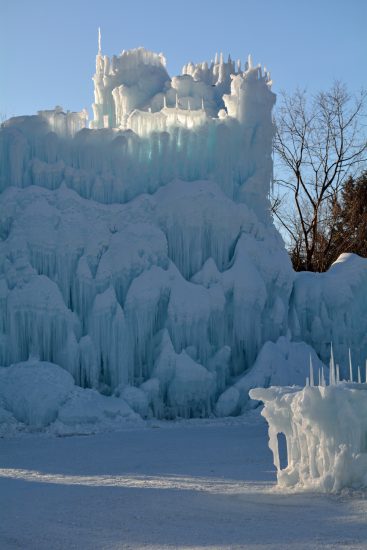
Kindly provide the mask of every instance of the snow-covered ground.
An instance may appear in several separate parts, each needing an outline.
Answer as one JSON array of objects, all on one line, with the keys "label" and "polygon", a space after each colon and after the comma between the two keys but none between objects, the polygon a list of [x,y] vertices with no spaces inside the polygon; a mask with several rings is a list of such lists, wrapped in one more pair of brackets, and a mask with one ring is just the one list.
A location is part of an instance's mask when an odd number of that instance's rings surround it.
[{"label": "snow-covered ground", "polygon": [[58,437],[41,434],[24,434],[17,437],[0,439],[0,546],[2,550],[20,548],[28,550],[154,548],[279,548],[367,548],[367,494],[362,492],[328,496],[312,493],[280,493],[275,486],[275,473],[268,445],[266,424],[256,410],[236,419],[198,420],[171,423],[154,421],[124,431],[86,436]]}]

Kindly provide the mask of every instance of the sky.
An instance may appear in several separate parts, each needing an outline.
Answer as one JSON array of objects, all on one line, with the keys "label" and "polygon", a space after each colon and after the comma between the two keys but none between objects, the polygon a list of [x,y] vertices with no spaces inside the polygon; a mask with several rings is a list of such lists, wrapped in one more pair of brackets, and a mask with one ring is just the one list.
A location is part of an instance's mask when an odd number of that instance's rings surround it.
[{"label": "sky", "polygon": [[101,27],[103,53],[110,55],[117,54],[126,49],[142,46],[166,54],[168,71],[172,76],[180,73],[183,65],[189,61],[197,62],[214,58],[216,52],[230,53],[232,58],[245,60],[250,52],[254,62],[263,64],[271,71],[274,92],[284,90],[290,94],[298,86],[312,92],[329,87],[335,79],[344,81],[351,91],[357,91],[363,86],[367,87],[367,0],[180,0],[54,0],[0,0],[2,27],[0,38],[0,115],[2,119],[17,115],[30,114],[59,105],[70,110],[90,109],[93,98],[93,84],[91,78],[94,72],[97,47],[97,28]]}]

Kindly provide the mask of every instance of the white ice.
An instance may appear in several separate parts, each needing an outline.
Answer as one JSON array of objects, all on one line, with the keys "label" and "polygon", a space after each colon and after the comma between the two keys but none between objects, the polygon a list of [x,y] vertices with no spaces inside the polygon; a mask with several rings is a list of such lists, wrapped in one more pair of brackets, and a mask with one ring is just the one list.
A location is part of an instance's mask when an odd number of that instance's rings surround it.
[{"label": "white ice", "polygon": [[[330,363],[329,376],[325,376],[324,368],[317,376],[311,359],[306,385],[302,390],[299,386],[285,387],[258,388],[250,390],[250,398],[263,401],[264,407],[262,413],[269,425],[269,446],[273,453],[279,488],[294,487],[309,490],[316,490],[336,492],[346,488],[362,489],[367,487],[367,368],[363,375],[358,367],[358,380],[339,381],[340,372],[332,353]],[[278,438],[279,434],[285,435],[287,451],[286,463],[281,465],[279,455]]]},{"label": "white ice", "polygon": [[[169,78],[163,56],[140,48],[110,58],[102,54],[100,40],[96,59],[94,117],[90,128],[86,128],[86,112],[68,113],[59,108],[5,121],[0,131],[0,365],[7,368],[33,358],[58,365],[69,372],[76,384],[115,399],[124,394],[129,405],[143,417],[199,416],[237,414],[249,405],[247,393],[252,384],[297,383],[297,376],[308,366],[309,344],[325,362],[327,348],[333,340],[336,358],[342,365],[350,346],[355,364],[361,363],[367,355],[366,332],[367,260],[346,254],[325,274],[295,274],[281,238],[272,224],[268,198],[272,177],[272,108],[275,101],[269,73],[249,60],[242,66],[219,54],[211,63],[186,64],[181,75]],[[275,345],[274,362],[263,359]],[[0,418],[11,418],[11,403]],[[298,344],[304,351],[292,358]]]}]

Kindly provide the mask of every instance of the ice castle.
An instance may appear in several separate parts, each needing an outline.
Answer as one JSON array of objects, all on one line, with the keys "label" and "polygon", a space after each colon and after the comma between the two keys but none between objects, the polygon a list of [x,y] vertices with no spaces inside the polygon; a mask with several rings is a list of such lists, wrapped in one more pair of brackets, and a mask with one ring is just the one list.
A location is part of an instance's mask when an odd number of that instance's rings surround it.
[{"label": "ice castle", "polygon": [[[346,254],[325,274],[294,273],[282,239],[273,225],[269,205],[269,192],[272,179],[272,110],[275,100],[268,71],[252,64],[250,56],[244,66],[218,54],[212,62],[184,65],[181,76],[169,77],[164,56],[139,48],[110,57],[102,55],[100,33],[94,80],[93,120],[87,128],[87,112],[72,113],[57,109],[7,120],[0,129],[0,365],[10,368],[0,369],[0,406],[26,423],[27,414],[18,410],[12,392],[30,369],[38,387],[50,387],[48,376],[58,374],[59,385],[69,371],[67,389],[47,418],[86,421],[88,407],[79,404],[92,401],[105,419],[118,418],[129,408],[143,416],[176,417],[238,414],[249,405],[248,388],[282,382],[295,383],[304,378],[310,351],[326,361],[331,340],[341,366],[350,346],[361,363],[367,355],[367,287],[366,260]],[[38,393],[24,392],[25,401]]]}]

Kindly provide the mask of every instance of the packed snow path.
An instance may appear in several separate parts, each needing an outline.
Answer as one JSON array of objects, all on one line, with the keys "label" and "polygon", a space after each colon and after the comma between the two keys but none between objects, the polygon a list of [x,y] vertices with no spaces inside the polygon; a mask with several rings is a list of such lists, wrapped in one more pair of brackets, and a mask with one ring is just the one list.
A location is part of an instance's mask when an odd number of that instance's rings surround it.
[{"label": "packed snow path", "polygon": [[151,423],[146,426],[121,432],[82,437],[59,438],[37,435],[0,440],[0,546],[3,550],[19,548],[34,549],[87,549],[244,548],[308,548],[367,548],[367,501],[364,493],[335,496],[278,492],[275,487],[275,476],[271,454],[267,446],[267,430],[265,422],[253,413],[244,418],[221,421],[191,421],[183,423]]}]

